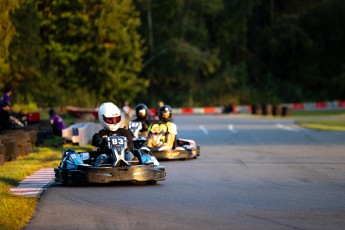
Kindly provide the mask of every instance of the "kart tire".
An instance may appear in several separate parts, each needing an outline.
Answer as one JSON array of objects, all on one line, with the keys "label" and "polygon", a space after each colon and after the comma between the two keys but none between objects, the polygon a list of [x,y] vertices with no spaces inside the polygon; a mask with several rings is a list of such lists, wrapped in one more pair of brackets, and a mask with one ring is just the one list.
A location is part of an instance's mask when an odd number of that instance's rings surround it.
[{"label": "kart tire", "polygon": [[154,180],[148,180],[150,181],[145,181],[145,184],[148,185],[154,185],[158,182]]}]

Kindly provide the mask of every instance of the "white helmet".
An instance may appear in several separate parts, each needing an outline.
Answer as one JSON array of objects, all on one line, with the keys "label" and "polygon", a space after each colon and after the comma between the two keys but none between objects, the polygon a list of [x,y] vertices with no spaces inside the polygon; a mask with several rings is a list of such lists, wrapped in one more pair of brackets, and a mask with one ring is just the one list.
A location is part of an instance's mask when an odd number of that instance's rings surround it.
[{"label": "white helmet", "polygon": [[116,105],[111,102],[107,102],[100,105],[98,112],[98,117],[101,124],[106,130],[115,131],[119,128],[121,120],[121,113],[119,109]]}]

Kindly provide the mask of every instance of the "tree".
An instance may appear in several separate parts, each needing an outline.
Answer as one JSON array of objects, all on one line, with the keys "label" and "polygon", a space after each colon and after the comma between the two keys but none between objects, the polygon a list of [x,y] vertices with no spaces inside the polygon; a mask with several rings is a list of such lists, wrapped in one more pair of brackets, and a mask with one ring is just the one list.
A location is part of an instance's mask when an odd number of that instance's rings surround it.
[{"label": "tree", "polygon": [[223,8],[223,1],[193,1],[137,1],[137,5],[141,10],[142,21],[147,23],[142,24],[141,31],[145,36],[150,48],[150,52],[145,57],[144,68],[141,75],[150,79],[150,85],[149,89],[151,101],[155,104],[161,100],[172,105],[183,105],[194,106],[200,104],[200,101],[196,100],[196,89],[206,84],[204,78],[210,77],[218,68],[219,62],[216,49],[210,49],[209,39],[208,20],[216,16]]},{"label": "tree", "polygon": [[[343,10],[345,9],[345,5],[343,1],[334,0],[330,1],[314,0],[306,1],[274,1],[274,14],[267,9],[271,9],[267,5],[261,4],[255,9],[251,24],[252,37],[256,39],[250,39],[251,57],[248,62],[250,88],[256,88],[258,93],[256,97],[263,103],[272,102],[272,98],[280,102],[286,102],[320,100],[340,99],[345,88],[343,78],[345,60],[341,52],[344,48],[344,35],[345,31]],[[261,25],[253,26],[259,21]],[[257,20],[263,17],[265,20]]]},{"label": "tree", "polygon": [[10,70],[8,57],[9,59],[9,46],[15,34],[15,29],[10,18],[10,14],[16,9],[19,7],[19,1],[15,0],[4,0],[0,2],[0,57],[0,85],[2,88],[3,84],[7,84],[11,81],[10,80],[8,76]]},{"label": "tree", "polygon": [[[15,35],[12,40],[9,47],[10,57],[9,56],[10,70],[9,77],[13,87],[16,89],[15,95],[17,100],[15,101],[24,103],[36,101],[33,95],[40,95],[40,92],[37,87],[40,81],[41,75],[40,63],[41,61],[40,53],[41,49],[41,43],[39,26],[40,24],[38,13],[32,1],[26,0],[21,1],[20,7],[16,11],[12,13],[11,18],[16,31]],[[16,95],[18,91],[20,94]]]},{"label": "tree", "polygon": [[97,60],[100,68],[96,69],[96,76],[99,76],[98,81],[94,82],[96,86],[99,85],[101,95],[104,100],[109,99],[120,101],[126,100],[131,101],[138,94],[148,86],[148,80],[136,78],[142,67],[142,58],[144,50],[143,43],[140,35],[137,30],[141,22],[138,14],[133,5],[132,1],[122,0],[116,1],[105,1],[104,6],[99,19],[96,24],[98,28],[100,45],[104,47],[99,47],[103,52],[103,56]]},{"label": "tree", "polygon": [[[72,1],[65,0],[45,1],[38,0],[37,4],[41,17],[41,34],[44,52],[44,60],[42,68],[47,83],[52,81],[57,90],[56,94],[60,95],[59,101],[64,103],[85,106],[91,106],[105,100],[119,101],[132,99],[143,88],[147,87],[147,81],[137,79],[137,74],[141,69],[143,50],[141,38],[137,31],[140,21],[131,1],[124,0],[106,1],[91,0],[86,3],[82,0]],[[46,98],[50,101],[55,100],[47,94]]]}]

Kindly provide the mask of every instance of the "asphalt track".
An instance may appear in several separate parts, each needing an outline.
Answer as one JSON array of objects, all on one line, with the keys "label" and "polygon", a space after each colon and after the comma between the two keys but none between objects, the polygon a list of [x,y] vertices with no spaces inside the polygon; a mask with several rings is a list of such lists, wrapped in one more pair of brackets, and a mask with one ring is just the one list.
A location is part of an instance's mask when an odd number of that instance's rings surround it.
[{"label": "asphalt track", "polygon": [[41,196],[37,210],[32,220],[24,229],[154,229],[199,229],[345,229],[345,132],[313,131],[296,126],[290,119],[271,119],[237,115],[229,115],[213,116],[209,115],[189,116],[175,116],[180,137],[197,140],[201,147],[201,155],[197,160],[179,161],[164,161],[160,163],[168,168],[166,180],[153,186],[133,183],[118,183],[103,185],[91,185],[75,187],[66,187],[53,183]]}]

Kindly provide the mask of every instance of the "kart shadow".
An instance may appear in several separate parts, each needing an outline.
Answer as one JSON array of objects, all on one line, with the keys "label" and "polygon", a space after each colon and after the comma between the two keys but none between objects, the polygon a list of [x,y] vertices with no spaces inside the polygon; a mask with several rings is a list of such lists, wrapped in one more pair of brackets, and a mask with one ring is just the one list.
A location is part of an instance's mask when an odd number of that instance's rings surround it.
[{"label": "kart shadow", "polygon": [[119,181],[119,182],[99,183],[87,183],[81,184],[65,185],[58,182],[52,182],[49,186],[49,188],[58,188],[62,187],[67,188],[84,188],[91,187],[89,188],[102,187],[146,187],[157,186],[161,186],[162,181],[158,181],[157,183],[153,185],[149,185],[144,182],[140,181],[141,182],[133,181]]},{"label": "kart shadow", "polygon": [[159,162],[172,162],[185,161],[194,160],[192,159],[158,159]]}]

